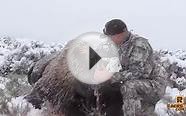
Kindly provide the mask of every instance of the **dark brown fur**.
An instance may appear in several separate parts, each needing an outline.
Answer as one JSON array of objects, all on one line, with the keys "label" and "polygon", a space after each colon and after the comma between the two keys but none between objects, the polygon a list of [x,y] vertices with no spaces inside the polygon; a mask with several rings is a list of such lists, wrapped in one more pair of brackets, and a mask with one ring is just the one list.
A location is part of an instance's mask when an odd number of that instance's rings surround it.
[{"label": "dark brown fur", "polygon": [[[94,91],[92,87],[92,85],[88,85],[77,80],[68,69],[66,56],[68,49],[68,43],[67,45],[60,54],[59,54],[53,59],[49,62],[42,73],[42,77],[35,83],[32,93],[37,93],[37,97],[43,100],[40,101],[48,101],[53,109],[54,113],[61,113],[61,112],[66,116],[90,116],[91,111],[92,113],[92,108],[96,108],[96,98],[94,95]],[[101,89],[99,89],[100,95],[100,104],[98,104],[102,107],[101,111],[103,114],[106,112],[108,116],[121,116],[122,114],[122,97],[120,91],[119,84],[113,85],[109,85],[107,82],[106,86],[101,87]]]}]

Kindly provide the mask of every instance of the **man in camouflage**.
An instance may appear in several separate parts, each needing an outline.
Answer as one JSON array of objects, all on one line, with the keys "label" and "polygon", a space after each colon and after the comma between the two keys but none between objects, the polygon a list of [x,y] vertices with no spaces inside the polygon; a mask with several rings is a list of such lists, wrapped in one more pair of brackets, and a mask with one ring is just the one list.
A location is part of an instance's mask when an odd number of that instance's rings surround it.
[{"label": "man in camouflage", "polygon": [[119,56],[120,62],[122,66],[122,70],[121,71],[114,74],[112,79],[112,83],[119,82],[121,83],[120,91],[122,95],[123,99],[123,108],[122,106],[124,116],[148,116],[153,115],[153,113],[154,107],[157,101],[163,96],[165,91],[167,74],[165,70],[154,58],[153,54],[153,50],[148,42],[148,40],[144,38],[137,35],[135,35],[128,31],[126,24],[122,21],[118,19],[114,19],[106,23],[104,30],[103,29],[104,34],[110,36],[113,41],[118,45],[119,49]]}]

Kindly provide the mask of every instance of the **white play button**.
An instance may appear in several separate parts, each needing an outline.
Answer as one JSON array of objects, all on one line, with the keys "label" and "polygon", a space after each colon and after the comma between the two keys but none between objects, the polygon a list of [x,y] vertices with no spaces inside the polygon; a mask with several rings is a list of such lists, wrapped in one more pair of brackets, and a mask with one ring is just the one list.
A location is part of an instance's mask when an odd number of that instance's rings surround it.
[{"label": "white play button", "polygon": [[121,67],[119,61],[118,49],[117,47],[109,37],[97,32],[88,32],[90,33],[86,33],[79,36],[70,43],[69,48],[67,55],[67,60],[68,66],[73,75],[80,81],[84,83],[91,84],[99,84],[104,82],[110,79],[111,78],[113,73],[119,71]]}]

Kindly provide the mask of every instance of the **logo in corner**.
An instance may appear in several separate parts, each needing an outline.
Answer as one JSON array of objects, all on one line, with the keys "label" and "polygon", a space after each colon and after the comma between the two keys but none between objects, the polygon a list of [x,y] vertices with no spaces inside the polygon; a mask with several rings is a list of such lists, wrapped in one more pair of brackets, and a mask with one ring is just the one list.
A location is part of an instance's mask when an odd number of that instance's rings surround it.
[{"label": "logo in corner", "polygon": [[175,109],[177,111],[182,111],[186,110],[186,102],[185,101],[186,97],[182,96],[177,96],[176,99],[176,103],[173,103],[167,104],[167,107],[170,109]]}]

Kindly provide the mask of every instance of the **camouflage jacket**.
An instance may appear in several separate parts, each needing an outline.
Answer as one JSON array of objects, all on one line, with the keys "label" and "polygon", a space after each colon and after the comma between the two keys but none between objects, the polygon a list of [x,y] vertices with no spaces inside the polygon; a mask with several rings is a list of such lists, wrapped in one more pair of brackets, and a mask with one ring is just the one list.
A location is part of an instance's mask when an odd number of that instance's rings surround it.
[{"label": "camouflage jacket", "polygon": [[156,63],[153,54],[153,50],[147,39],[144,38],[134,34],[130,33],[130,35],[128,39],[122,44],[119,47],[119,56],[120,62],[122,66],[122,70],[119,71],[121,72],[117,72],[113,75],[113,79],[112,79],[114,82],[119,80],[124,81],[134,79],[152,79],[150,80],[156,79],[161,80],[161,82],[164,77],[166,78],[167,76],[166,72],[160,64]]}]

